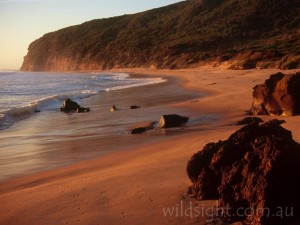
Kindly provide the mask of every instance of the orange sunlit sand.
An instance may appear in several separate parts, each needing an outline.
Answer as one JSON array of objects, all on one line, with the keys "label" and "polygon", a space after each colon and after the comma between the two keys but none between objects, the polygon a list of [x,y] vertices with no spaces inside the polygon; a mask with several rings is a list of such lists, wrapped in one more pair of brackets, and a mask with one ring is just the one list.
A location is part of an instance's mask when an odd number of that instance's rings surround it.
[{"label": "orange sunlit sand", "polygon": [[[237,129],[235,122],[244,117],[251,104],[251,92],[254,85],[262,82],[277,70],[251,70],[235,71],[216,69],[196,69],[172,71],[164,70],[129,69],[121,71],[134,73],[173,76],[181,78],[180,87],[208,93],[207,97],[202,97],[197,100],[179,103],[172,106],[188,109],[199,114],[208,113],[217,113],[221,115],[220,119],[216,121],[208,129],[204,128],[172,139],[149,144],[145,143],[140,147],[106,155],[96,159],[80,162],[73,165],[30,175],[23,176],[2,182],[0,190],[1,204],[6,206],[0,208],[1,219],[0,224],[33,224],[56,224],[167,224],[205,224],[207,217],[186,218],[186,216],[165,216],[163,209],[170,207],[175,207],[183,201],[187,204],[194,200],[186,198],[187,189],[191,184],[185,172],[187,162],[192,155],[203,147],[206,143],[225,139]],[[300,141],[299,117],[285,117],[287,122],[284,126],[293,132],[294,140]],[[214,202],[202,202],[207,208]],[[69,144],[67,139],[63,144]]]}]

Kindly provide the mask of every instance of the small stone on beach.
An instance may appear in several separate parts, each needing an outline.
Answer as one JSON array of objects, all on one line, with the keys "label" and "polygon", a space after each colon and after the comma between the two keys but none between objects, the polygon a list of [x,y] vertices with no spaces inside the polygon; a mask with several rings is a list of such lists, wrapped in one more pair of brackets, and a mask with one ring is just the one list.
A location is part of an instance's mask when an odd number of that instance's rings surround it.
[{"label": "small stone on beach", "polygon": [[115,105],[112,105],[109,111],[112,112],[117,111],[117,109]]},{"label": "small stone on beach", "polygon": [[131,108],[129,109],[136,109],[140,108],[140,106],[134,105],[133,105],[129,107]]},{"label": "small stone on beach", "polygon": [[134,128],[131,132],[131,134],[140,134],[145,132],[148,130],[144,127],[140,127],[138,128]]}]

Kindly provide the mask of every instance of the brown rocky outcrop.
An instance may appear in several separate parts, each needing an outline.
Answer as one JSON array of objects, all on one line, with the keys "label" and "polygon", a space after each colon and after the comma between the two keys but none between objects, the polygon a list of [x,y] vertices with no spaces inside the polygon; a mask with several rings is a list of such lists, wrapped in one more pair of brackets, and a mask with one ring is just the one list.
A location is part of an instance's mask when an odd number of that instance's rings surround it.
[{"label": "brown rocky outcrop", "polygon": [[264,84],[256,85],[253,92],[253,101],[251,111],[254,115],[286,115],[290,116],[295,115],[300,115],[300,72],[298,72],[294,74],[288,74],[278,73],[270,76],[270,78],[266,80]]},{"label": "brown rocky outcrop", "polygon": [[75,111],[79,113],[90,112],[90,109],[88,108],[81,107],[78,103],[69,99],[66,99],[63,104],[60,108],[61,111],[68,112]]},{"label": "brown rocky outcrop", "polygon": [[220,207],[223,217],[230,222],[242,221],[245,225],[278,225],[289,224],[292,222],[299,221],[300,213],[300,184],[298,180],[300,172],[300,145],[293,140],[290,132],[279,125],[285,121],[280,121],[275,119],[262,124],[254,123],[245,126],[233,134],[225,141],[220,141],[216,143],[210,143],[205,146],[203,150],[193,155],[187,166],[187,173],[193,184],[191,191],[196,198],[201,199],[219,199]]}]

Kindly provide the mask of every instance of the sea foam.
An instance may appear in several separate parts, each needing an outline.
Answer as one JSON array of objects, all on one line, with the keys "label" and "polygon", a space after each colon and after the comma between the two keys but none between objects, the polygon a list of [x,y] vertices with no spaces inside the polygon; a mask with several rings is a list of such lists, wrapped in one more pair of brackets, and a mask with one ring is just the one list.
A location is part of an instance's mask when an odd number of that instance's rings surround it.
[{"label": "sea foam", "polygon": [[7,128],[15,122],[19,120],[27,118],[38,112],[49,111],[57,111],[62,103],[67,97],[79,102],[83,99],[93,96],[105,91],[111,91],[135,87],[165,82],[167,80],[160,78],[132,78],[128,73],[96,73],[86,74],[76,73],[72,74],[50,73],[37,73],[8,71],[2,71],[0,74],[1,78],[0,101],[0,129]]}]

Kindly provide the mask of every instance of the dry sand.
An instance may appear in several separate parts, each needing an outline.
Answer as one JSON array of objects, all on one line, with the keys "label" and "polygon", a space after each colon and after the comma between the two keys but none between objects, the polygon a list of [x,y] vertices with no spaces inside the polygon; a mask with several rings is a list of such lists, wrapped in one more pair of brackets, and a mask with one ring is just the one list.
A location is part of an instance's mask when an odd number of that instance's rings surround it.
[{"label": "dry sand", "polygon": [[[207,210],[215,201],[198,202],[185,196],[187,189],[191,184],[185,172],[186,164],[192,154],[202,149],[206,143],[226,138],[238,128],[234,123],[244,117],[251,104],[252,87],[257,84],[262,83],[269,75],[279,70],[258,70],[236,71],[216,69],[196,69],[169,71],[165,70],[129,69],[121,72],[159,75],[178,76],[183,81],[181,86],[198,91],[206,91],[208,95],[197,100],[177,104],[173,107],[184,107],[196,113],[212,113],[221,115],[221,119],[215,122],[213,126],[202,127],[199,131],[186,134],[140,148],[114,153],[92,160],[78,163],[70,166],[36,174],[24,176],[2,182],[0,188],[0,199],[1,203],[0,220],[0,225],[19,224],[25,225],[40,224],[71,224],[93,225],[102,224],[222,224],[219,220],[207,221],[210,217],[208,213],[206,217],[194,212],[184,211],[192,205],[193,209],[200,208],[204,205]],[[284,126],[292,131],[295,139],[300,143],[300,117],[284,117],[287,122]],[[167,207],[174,207],[174,216],[163,215]],[[272,119],[265,116],[264,120]]]}]

